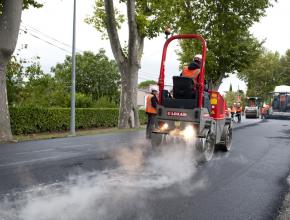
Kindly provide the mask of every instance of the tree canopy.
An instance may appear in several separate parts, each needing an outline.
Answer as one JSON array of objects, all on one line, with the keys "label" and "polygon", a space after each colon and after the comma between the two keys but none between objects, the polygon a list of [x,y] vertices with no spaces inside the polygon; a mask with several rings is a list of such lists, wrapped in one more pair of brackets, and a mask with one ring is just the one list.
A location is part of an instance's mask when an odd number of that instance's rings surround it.
[{"label": "tree canopy", "polygon": [[[94,14],[86,21],[91,24],[99,31],[106,34],[110,41],[112,51],[118,66],[121,77],[120,111],[118,128],[139,127],[139,115],[137,103],[137,95],[138,73],[141,66],[141,62],[144,46],[144,37],[152,38],[158,35],[169,22],[161,15],[166,15],[167,18],[172,16],[166,13],[160,13],[161,9],[165,4],[168,9],[171,2],[163,0],[159,1],[154,0],[150,1],[134,0],[130,0],[126,1],[122,0],[117,3],[117,1],[109,0],[96,0]],[[120,41],[118,31],[125,20],[128,25],[128,40],[125,44]],[[120,6],[115,4],[121,4],[125,6],[127,10],[127,20],[125,17],[117,8]]]},{"label": "tree canopy", "polygon": [[280,84],[281,80],[280,81],[281,75],[278,71],[279,67],[279,54],[267,51],[262,52],[258,58],[254,61],[246,68],[238,74],[239,78],[243,79],[247,84],[248,89],[247,90],[247,96],[258,96],[264,98],[268,96],[269,92],[273,91],[275,86]]},{"label": "tree canopy", "polygon": [[144,81],[140,83],[139,82],[138,88],[144,88],[142,89],[147,88],[151,85],[155,85],[158,83],[156,81],[152,80],[148,80]]},{"label": "tree canopy", "polygon": [[275,86],[282,85],[289,85],[290,81],[290,50],[286,51],[285,55],[281,56],[278,52],[273,52],[264,50],[257,59],[252,62],[249,66],[242,71],[243,72],[238,73],[239,78],[243,80],[247,83],[248,88],[247,93],[248,96],[259,96],[265,98],[274,90]]},{"label": "tree canopy", "polygon": [[[144,38],[153,38],[163,32],[166,27],[171,27],[175,33],[197,33],[201,34],[206,38],[208,43],[207,77],[217,88],[227,74],[241,70],[248,65],[250,61],[257,57],[259,53],[260,44],[250,33],[248,29],[264,15],[265,11],[271,4],[270,0],[259,0],[255,1],[247,0],[243,1],[229,0],[195,0],[191,1],[187,0],[122,0],[118,2],[111,0],[96,0],[94,14],[86,20],[88,23],[93,24],[95,28],[108,36],[114,56],[120,71],[122,80],[120,113],[119,120],[119,127],[125,128],[129,125],[131,112],[136,116],[136,103],[137,97],[136,92],[138,71],[140,67],[144,44]],[[200,47],[196,44],[189,43],[185,41],[181,43],[180,60],[182,64],[192,59],[193,53],[200,52]],[[128,27],[128,39],[127,43],[122,45],[117,31],[126,20]],[[123,15],[119,9],[121,4],[125,4],[127,11],[127,18]],[[138,125],[138,120],[134,122]]]},{"label": "tree canopy", "polygon": [[[45,73],[41,67],[38,59],[27,60],[24,65],[23,61],[14,57],[8,64],[6,77],[9,105],[12,106],[27,106],[50,107],[70,107],[70,84],[71,68],[70,57],[66,58],[63,63],[57,65],[52,69],[56,72],[54,76],[49,73]],[[79,86],[76,91],[76,107],[116,107],[119,100],[119,75],[114,61],[110,61],[105,55],[103,49],[97,54],[90,52],[84,52],[84,54],[78,54],[77,58],[78,62],[77,69]]]},{"label": "tree canopy", "polygon": [[39,63],[38,59],[32,59],[29,63],[24,66],[22,60],[17,60],[14,56],[13,59],[8,63],[7,68],[6,76],[8,101],[10,106],[27,106],[50,107],[65,107],[69,106],[69,93],[64,92],[64,89],[62,85],[56,83],[55,79],[49,74],[44,73]]},{"label": "tree canopy", "polygon": [[288,49],[285,54],[280,59],[279,64],[279,68],[278,70],[280,76],[281,74],[280,80],[280,84],[283,84],[290,85],[290,49]]},{"label": "tree canopy", "polygon": [[[249,32],[249,28],[265,14],[265,10],[271,6],[271,1],[264,0],[250,1],[223,0],[219,1],[214,0],[196,1],[187,1],[179,0],[179,7],[175,7],[178,13],[175,29],[182,33],[198,33],[203,35],[207,42],[208,51],[207,56],[206,69],[207,79],[213,82],[214,86],[217,87],[221,84],[222,79],[232,73],[239,72],[258,56],[260,52],[261,43],[256,40]],[[181,50],[179,53],[181,64],[189,62],[196,53],[201,53],[200,47],[197,43],[193,43],[188,41],[183,41],[181,44]]]},{"label": "tree canopy", "polygon": [[[115,98],[119,95],[118,91],[120,82],[120,75],[117,68],[115,61],[111,60],[106,56],[105,52],[102,48],[97,54],[87,51],[82,54],[77,54],[76,57],[76,91],[84,94],[89,95],[95,100],[99,99],[100,97],[105,96]],[[58,63],[55,67],[51,68],[55,75],[56,81],[65,85],[66,90],[69,91],[70,86],[71,82],[71,71],[72,67],[71,60],[71,56],[67,56],[63,63]]]},{"label": "tree canopy", "polygon": [[233,106],[234,103],[240,102],[242,106],[244,106],[246,98],[246,97],[243,91],[241,90],[237,91],[228,91],[226,92],[224,97],[227,103],[227,107],[229,107]]},{"label": "tree canopy", "polygon": [[[23,9],[27,9],[31,6],[37,8],[39,8],[43,6],[44,5],[34,0],[23,0]],[[2,10],[3,10],[4,3],[2,1],[4,0],[1,0],[0,3],[0,15],[2,14]]]}]

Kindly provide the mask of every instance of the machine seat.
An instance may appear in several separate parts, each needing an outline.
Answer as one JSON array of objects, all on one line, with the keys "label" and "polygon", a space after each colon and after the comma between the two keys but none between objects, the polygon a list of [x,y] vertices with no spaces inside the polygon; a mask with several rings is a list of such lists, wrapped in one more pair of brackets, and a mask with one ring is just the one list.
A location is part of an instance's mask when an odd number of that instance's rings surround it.
[{"label": "machine seat", "polygon": [[[171,97],[168,91],[164,90],[162,95],[163,103],[164,107],[171,108],[193,109],[198,107],[198,86],[194,84],[193,80],[189,78],[177,76],[173,76],[173,97]],[[205,91],[204,93],[203,106],[205,106],[210,112],[210,102],[209,93]]]},{"label": "machine seat", "polygon": [[173,76],[173,97],[170,97],[167,90],[163,91],[162,97],[163,95],[163,103],[164,107],[171,108],[176,108],[193,109],[197,107],[198,107],[198,90],[194,87],[194,83],[192,79],[184,77],[177,76]]},{"label": "machine seat", "polygon": [[176,99],[197,99],[197,88],[194,87],[194,83],[192,79],[184,77],[177,76],[173,76],[173,97]]}]

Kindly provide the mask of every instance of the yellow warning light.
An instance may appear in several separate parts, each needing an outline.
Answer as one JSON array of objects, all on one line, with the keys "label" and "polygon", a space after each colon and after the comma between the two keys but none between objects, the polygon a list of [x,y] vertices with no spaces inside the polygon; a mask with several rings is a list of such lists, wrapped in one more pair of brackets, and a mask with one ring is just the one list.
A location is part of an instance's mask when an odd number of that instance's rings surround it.
[{"label": "yellow warning light", "polygon": [[217,98],[211,98],[210,102],[212,106],[213,105],[217,105]]}]

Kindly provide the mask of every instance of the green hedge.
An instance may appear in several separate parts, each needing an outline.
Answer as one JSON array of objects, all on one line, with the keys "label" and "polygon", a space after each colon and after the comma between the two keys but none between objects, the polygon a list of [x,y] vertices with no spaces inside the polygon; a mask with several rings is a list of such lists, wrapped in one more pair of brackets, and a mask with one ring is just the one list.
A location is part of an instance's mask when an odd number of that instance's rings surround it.
[{"label": "green hedge", "polygon": [[[62,131],[69,130],[70,122],[70,108],[38,108],[24,107],[22,108],[10,108],[11,126],[13,134],[25,134],[42,132],[53,131]],[[113,127],[117,126],[118,120],[119,109],[113,108],[76,108],[76,128],[96,128],[105,127],[103,128]],[[143,124],[146,122],[146,116],[145,112],[141,110],[140,113],[140,123]]]}]

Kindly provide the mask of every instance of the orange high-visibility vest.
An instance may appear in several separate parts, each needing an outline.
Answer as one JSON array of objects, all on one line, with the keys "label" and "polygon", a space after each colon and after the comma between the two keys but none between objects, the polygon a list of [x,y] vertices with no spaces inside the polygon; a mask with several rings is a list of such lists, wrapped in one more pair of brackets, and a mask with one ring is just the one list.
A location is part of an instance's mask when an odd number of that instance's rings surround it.
[{"label": "orange high-visibility vest", "polygon": [[184,66],[182,73],[182,76],[185,77],[190,78],[196,80],[200,72],[200,69],[190,70],[189,71],[188,66]]},{"label": "orange high-visibility vest", "polygon": [[242,107],[237,107],[236,110],[236,112],[242,112]]},{"label": "orange high-visibility vest", "polygon": [[235,113],[236,112],[236,108],[234,107],[232,107],[231,110],[232,113]]},{"label": "orange high-visibility vest", "polygon": [[153,96],[152,94],[151,94],[147,96],[146,103],[146,112],[149,113],[153,114],[157,114],[157,109],[152,106],[152,102],[151,100]]},{"label": "orange high-visibility vest", "polygon": [[226,110],[226,114],[228,117],[231,113],[231,108],[227,108]]},{"label": "orange high-visibility vest", "polygon": [[261,114],[266,114],[269,109],[269,105],[265,105],[265,106],[261,108]]}]

